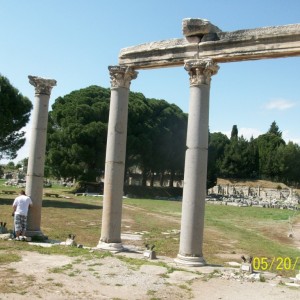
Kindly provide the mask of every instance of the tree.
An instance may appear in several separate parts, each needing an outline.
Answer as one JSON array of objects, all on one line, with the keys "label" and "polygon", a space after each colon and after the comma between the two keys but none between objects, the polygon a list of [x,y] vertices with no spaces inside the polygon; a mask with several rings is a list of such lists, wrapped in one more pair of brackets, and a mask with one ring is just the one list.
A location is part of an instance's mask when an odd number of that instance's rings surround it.
[{"label": "tree", "polygon": [[277,180],[280,175],[280,164],[278,159],[278,155],[277,151],[280,146],[281,145],[285,146],[285,142],[282,138],[278,127],[274,121],[270,127],[267,133],[259,136],[255,141],[258,149],[259,157],[259,173],[260,177],[272,180]]},{"label": "tree", "polygon": [[247,146],[246,144],[247,142],[243,139],[241,139],[234,137],[230,142],[225,148],[224,154],[224,158],[221,165],[221,171],[222,177],[229,178],[245,178],[244,168],[245,154],[245,150]]},{"label": "tree", "polygon": [[230,142],[225,146],[223,158],[220,164],[220,174],[222,177],[237,178],[256,178],[258,174],[258,153],[256,145],[252,137],[249,143],[243,136],[238,137],[238,130],[237,125],[233,125]]},{"label": "tree", "polygon": [[28,162],[29,158],[27,157],[18,162],[18,164],[19,164],[25,169],[27,169],[28,165]]},{"label": "tree", "polygon": [[208,158],[207,177],[207,188],[210,188],[216,185],[217,178],[221,175],[221,171],[220,169],[224,156],[224,152],[226,147],[230,142],[230,141],[226,135],[220,132],[215,132],[217,133],[210,133],[209,136]]},{"label": "tree", "polygon": [[57,98],[49,115],[48,134],[47,151],[46,168],[51,170],[52,175],[57,177],[70,178],[80,180],[94,181],[97,176],[101,175],[104,169],[108,116],[109,106],[110,90],[91,85],[90,87],[73,92],[63,97]]},{"label": "tree", "polygon": [[238,130],[237,125],[233,125],[231,133],[231,139],[230,137],[231,140],[239,138],[238,137]]},{"label": "tree", "polygon": [[143,179],[143,184],[146,184],[147,177],[150,175],[149,163],[151,159],[152,155],[152,138],[153,126],[151,118],[152,113],[152,109],[149,103],[145,97],[142,93],[136,93],[130,92],[129,96],[128,119],[127,138],[126,161],[126,173],[130,173],[130,168],[134,167],[138,167],[142,171]]},{"label": "tree", "polygon": [[7,169],[12,171],[13,169],[14,171],[16,167],[14,162],[12,161],[8,162],[6,165],[6,169]]},{"label": "tree", "polygon": [[278,154],[277,156],[279,161],[279,165],[281,178],[282,181],[287,184],[296,186],[299,185],[300,181],[300,147],[299,145],[292,142],[290,142],[286,145],[280,145],[278,148]]},{"label": "tree", "polygon": [[282,133],[280,130],[279,132],[279,128],[275,121],[273,121],[269,128],[268,133],[273,134],[279,137],[282,137]]},{"label": "tree", "polygon": [[127,151],[127,168],[137,165],[142,172],[142,184],[145,185],[148,178],[152,178],[151,183],[153,183],[154,174],[160,174],[162,180],[166,171],[171,175],[170,186],[173,186],[174,174],[183,173],[183,171],[186,138],[187,116],[175,104],[170,104],[164,100],[151,99],[147,99],[140,93],[131,93],[129,97],[129,111],[128,128]]},{"label": "tree", "polygon": [[2,158],[13,159],[17,156],[17,151],[24,145],[25,141],[25,132],[20,130],[28,123],[30,116],[30,112],[32,108],[32,104],[28,98],[23,96],[16,88],[12,86],[7,78],[1,75],[0,76],[0,145],[0,161]]},{"label": "tree", "polygon": [[[110,90],[96,86],[92,86],[56,99],[49,116],[46,169],[52,172],[55,177],[69,177],[78,180],[85,180],[94,181],[96,177],[103,173],[104,168],[106,145]],[[126,174],[129,174],[131,166],[138,167],[142,172],[144,185],[146,180],[155,174],[163,174],[167,171],[172,175],[183,172],[185,145],[185,137],[187,117],[176,105],[170,104],[163,100],[147,99],[143,94],[130,92],[129,97],[129,104],[126,159]]]},{"label": "tree", "polygon": [[259,177],[259,152],[254,138],[252,136],[248,144],[247,155],[246,160],[247,158],[246,166],[248,174],[248,176],[246,177],[254,179]]},{"label": "tree", "polygon": [[183,175],[184,161],[186,139],[187,119],[187,115],[182,112],[181,109],[174,104],[170,104],[163,100],[154,100],[150,102],[153,108],[154,118],[156,118],[155,133],[153,139],[153,160],[153,167],[155,172],[160,173],[162,177],[166,171],[170,176],[169,186],[172,188],[176,173]]}]

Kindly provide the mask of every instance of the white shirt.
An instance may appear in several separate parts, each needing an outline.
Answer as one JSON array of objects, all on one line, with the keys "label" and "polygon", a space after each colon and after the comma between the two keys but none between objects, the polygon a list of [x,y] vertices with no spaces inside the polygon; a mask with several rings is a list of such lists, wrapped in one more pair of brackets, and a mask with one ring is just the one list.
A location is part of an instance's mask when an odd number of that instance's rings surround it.
[{"label": "white shirt", "polygon": [[27,216],[28,212],[28,209],[29,205],[32,205],[32,201],[31,198],[25,195],[20,195],[14,200],[13,207],[16,207],[15,214],[19,214],[22,215]]}]

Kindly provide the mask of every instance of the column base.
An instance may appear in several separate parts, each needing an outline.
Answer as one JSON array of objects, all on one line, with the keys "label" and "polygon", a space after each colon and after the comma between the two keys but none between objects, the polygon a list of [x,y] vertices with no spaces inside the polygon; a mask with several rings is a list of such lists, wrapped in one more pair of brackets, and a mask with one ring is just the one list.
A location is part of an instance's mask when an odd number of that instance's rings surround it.
[{"label": "column base", "polygon": [[46,236],[41,232],[43,231],[37,230],[39,231],[34,231],[26,230],[25,234],[27,237],[31,237],[33,240],[34,242],[34,238],[35,239],[39,241],[43,241],[48,240],[48,236]]},{"label": "column base", "polygon": [[176,259],[175,257],[174,261],[177,263],[180,264],[187,266],[194,267],[206,266],[206,262],[203,257],[198,257],[184,256],[180,254],[178,254]]},{"label": "column base", "polygon": [[100,241],[97,246],[96,248],[103,250],[109,251],[112,252],[123,252],[124,250],[124,246],[123,248],[122,243],[107,243]]}]

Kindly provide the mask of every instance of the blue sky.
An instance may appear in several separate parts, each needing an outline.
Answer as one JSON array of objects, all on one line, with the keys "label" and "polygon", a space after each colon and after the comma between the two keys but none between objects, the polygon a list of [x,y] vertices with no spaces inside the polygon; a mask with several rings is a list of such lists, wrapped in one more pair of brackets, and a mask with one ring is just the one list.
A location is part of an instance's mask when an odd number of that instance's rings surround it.
[{"label": "blue sky", "polygon": [[[224,31],[300,23],[300,0],[255,0],[251,1],[233,0],[188,1],[170,0],[151,1],[135,0],[120,1],[82,0],[53,0],[49,1],[27,0],[0,0],[0,24],[1,28],[0,51],[0,73],[8,78],[19,91],[33,101],[35,89],[29,84],[27,76],[34,75],[57,80],[57,86],[53,88],[50,103],[50,109],[56,98],[90,85],[111,86],[107,66],[118,64],[118,55],[121,48],[149,42],[182,37],[181,23],[183,18],[202,18],[207,19]],[[212,78],[210,101],[210,132],[220,131],[229,134],[234,123],[238,126],[239,135],[243,134],[246,138],[255,137],[267,131],[275,119],[286,141],[291,140],[300,144],[300,134],[298,122],[300,110],[300,57],[220,64],[220,71]],[[137,80],[132,81],[131,90],[143,93],[146,97],[166,100],[179,106],[184,112],[188,112],[189,92],[188,74],[182,67],[151,70],[140,70]],[[28,141],[20,151],[15,162],[29,156]],[[28,140],[30,137],[30,123],[26,128]]]}]

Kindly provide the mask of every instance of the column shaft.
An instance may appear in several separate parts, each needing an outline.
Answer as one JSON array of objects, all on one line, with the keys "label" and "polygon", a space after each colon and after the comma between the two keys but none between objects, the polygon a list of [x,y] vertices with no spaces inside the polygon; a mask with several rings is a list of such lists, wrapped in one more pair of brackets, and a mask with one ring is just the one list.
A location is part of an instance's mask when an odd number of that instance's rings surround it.
[{"label": "column shaft", "polygon": [[109,119],[106,156],[105,171],[104,198],[102,224],[101,241],[108,243],[120,243],[121,239],[120,236],[122,207],[123,185],[124,179],[125,157],[127,129],[128,101],[128,90],[124,88],[119,88],[116,90],[111,90],[111,97]]},{"label": "column shaft", "polygon": [[129,87],[131,79],[136,78],[137,73],[131,69],[120,67],[109,67],[112,80],[109,120],[108,129],[106,155],[105,170],[103,208],[102,219],[101,237],[97,248],[106,249],[114,251],[118,251],[122,250],[121,237],[121,227],[122,209],[125,163],[127,131],[128,107]]},{"label": "column shaft", "polygon": [[56,81],[35,77],[29,76],[30,83],[35,86],[35,98],[33,116],[31,135],[30,148],[27,173],[26,182],[26,194],[31,197],[33,204],[32,209],[31,207],[28,214],[27,229],[26,234],[29,236],[43,236],[40,225],[41,225],[41,217],[42,199],[43,191],[44,171],[45,155],[48,119],[48,111],[50,92],[53,86],[56,85]]},{"label": "column shaft", "polygon": [[185,162],[184,183],[182,210],[182,222],[180,246],[180,254],[191,256],[202,257],[202,249],[204,217],[204,204],[206,193],[207,163],[208,135],[208,120],[209,98],[209,86],[205,85],[201,87],[197,86],[191,87],[190,94],[190,103],[187,138],[187,146]]},{"label": "column shaft", "polygon": [[182,208],[181,230],[180,239],[180,247],[176,262],[193,266],[200,266],[205,264],[202,251],[204,224],[204,213],[206,192],[207,170],[208,140],[209,104],[210,80],[210,75],[217,73],[217,66],[210,61],[202,61],[204,60],[187,61],[185,67],[189,71],[190,77],[190,100],[187,135],[187,146],[185,162],[184,181]]}]

